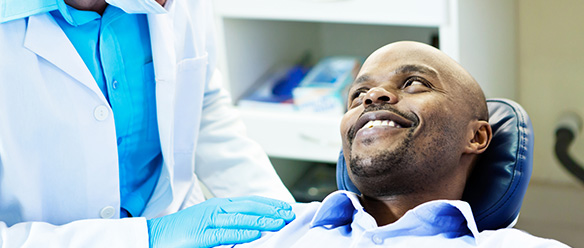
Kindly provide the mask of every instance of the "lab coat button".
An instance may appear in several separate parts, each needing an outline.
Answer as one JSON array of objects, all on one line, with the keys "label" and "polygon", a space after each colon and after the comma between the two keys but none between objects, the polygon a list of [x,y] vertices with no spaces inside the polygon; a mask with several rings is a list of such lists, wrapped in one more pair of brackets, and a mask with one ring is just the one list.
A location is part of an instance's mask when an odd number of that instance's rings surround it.
[{"label": "lab coat button", "polygon": [[383,243],[383,239],[380,237],[376,235],[375,234],[372,238],[372,242],[376,244],[377,245],[381,245]]},{"label": "lab coat button", "polygon": [[102,208],[100,212],[100,217],[104,219],[108,219],[113,217],[115,213],[115,211],[114,207],[110,206],[105,206],[107,207]]},{"label": "lab coat button", "polygon": [[117,89],[118,85],[118,81],[116,80],[115,79],[112,83],[112,87],[114,90]]},{"label": "lab coat button", "polygon": [[109,111],[107,107],[103,105],[100,105],[94,109],[94,116],[98,121],[102,121],[106,119],[107,119],[108,115],[109,115]]}]

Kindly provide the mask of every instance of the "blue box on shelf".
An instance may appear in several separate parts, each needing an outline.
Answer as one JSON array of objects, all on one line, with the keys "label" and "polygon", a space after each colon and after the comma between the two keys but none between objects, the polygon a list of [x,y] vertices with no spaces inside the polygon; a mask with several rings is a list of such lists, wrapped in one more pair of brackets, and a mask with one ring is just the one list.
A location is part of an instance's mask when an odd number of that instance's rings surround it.
[{"label": "blue box on shelf", "polygon": [[362,63],[364,58],[347,56],[333,56],[322,59],[313,69],[312,68],[296,88],[292,89],[294,104],[298,111],[328,114],[343,114],[345,110],[346,87],[351,84],[356,74]]}]

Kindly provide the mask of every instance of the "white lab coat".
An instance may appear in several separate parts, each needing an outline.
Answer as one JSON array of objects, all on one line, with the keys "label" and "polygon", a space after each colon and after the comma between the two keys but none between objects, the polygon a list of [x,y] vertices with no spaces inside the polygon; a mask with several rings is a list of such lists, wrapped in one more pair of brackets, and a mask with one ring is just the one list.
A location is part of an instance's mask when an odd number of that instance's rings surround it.
[{"label": "white lab coat", "polygon": [[41,14],[0,24],[0,247],[148,247],[148,237],[145,219],[174,212],[204,200],[199,183],[199,179],[218,197],[236,196],[253,194],[293,201],[260,148],[244,136],[245,129],[230,104],[229,95],[221,88],[219,74],[214,71],[214,47],[211,31],[212,12],[207,0],[169,0],[165,6],[169,14],[148,15],[151,38],[156,86],[156,98],[159,132],[161,144],[164,161],[159,180],[141,218],[119,219],[120,199],[116,135],[112,111],[85,64],[58,25],[48,13]]}]

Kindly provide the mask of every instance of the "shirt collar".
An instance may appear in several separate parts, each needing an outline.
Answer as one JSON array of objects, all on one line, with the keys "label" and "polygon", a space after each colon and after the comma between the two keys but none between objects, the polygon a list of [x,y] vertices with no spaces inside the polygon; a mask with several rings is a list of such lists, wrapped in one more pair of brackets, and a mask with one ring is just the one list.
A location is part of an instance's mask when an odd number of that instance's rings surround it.
[{"label": "shirt collar", "polygon": [[[393,229],[401,227],[406,227],[418,223],[425,223],[438,228],[441,232],[454,233],[471,233],[478,243],[479,233],[470,206],[467,202],[454,200],[436,200],[421,204],[410,210],[401,218],[397,221],[393,223],[379,228]],[[366,229],[378,228],[373,217],[369,215],[361,204],[358,196],[354,193],[346,191],[336,191],[325,198],[312,220],[310,226],[312,227],[329,225],[333,227],[350,224],[353,222],[357,222]]]},{"label": "shirt collar", "polygon": [[[154,0],[105,0],[109,4],[115,6],[123,10],[127,13],[136,14],[163,14],[167,12],[166,9]],[[164,5],[169,5],[169,1]]]},{"label": "shirt collar", "polygon": [[359,210],[364,210],[355,194],[347,191],[339,190],[328,195],[323,201],[312,220],[310,225],[311,227],[329,225],[337,226],[349,224],[352,222],[354,214]]},{"label": "shirt collar", "polygon": [[93,11],[88,11],[78,10],[66,4],[65,4],[64,0],[57,0],[58,9],[63,18],[72,26],[79,26],[87,23],[94,20],[101,18],[101,15]]},{"label": "shirt collar", "polygon": [[436,226],[440,226],[443,230],[457,231],[469,233],[470,232],[476,240],[480,238],[478,229],[470,206],[467,202],[458,200],[435,200],[424,203],[407,212],[406,214],[410,213],[411,215],[415,215],[417,219]]}]

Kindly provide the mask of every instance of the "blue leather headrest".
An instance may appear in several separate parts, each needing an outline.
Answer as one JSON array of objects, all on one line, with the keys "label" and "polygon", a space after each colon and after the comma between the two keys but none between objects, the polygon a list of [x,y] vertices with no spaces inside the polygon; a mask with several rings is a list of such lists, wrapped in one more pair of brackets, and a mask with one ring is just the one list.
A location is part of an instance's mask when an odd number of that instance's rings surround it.
[{"label": "blue leather headrest", "polygon": [[[462,200],[467,201],[471,206],[479,231],[486,230],[494,230],[511,226],[518,216],[532,171],[533,155],[533,130],[531,122],[525,110],[516,102],[506,99],[488,99],[487,103],[489,111],[489,122],[492,128],[493,136],[490,144],[486,151],[480,156],[468,180]],[[342,149],[337,164],[337,184],[339,189],[360,193],[349,178]]]}]

